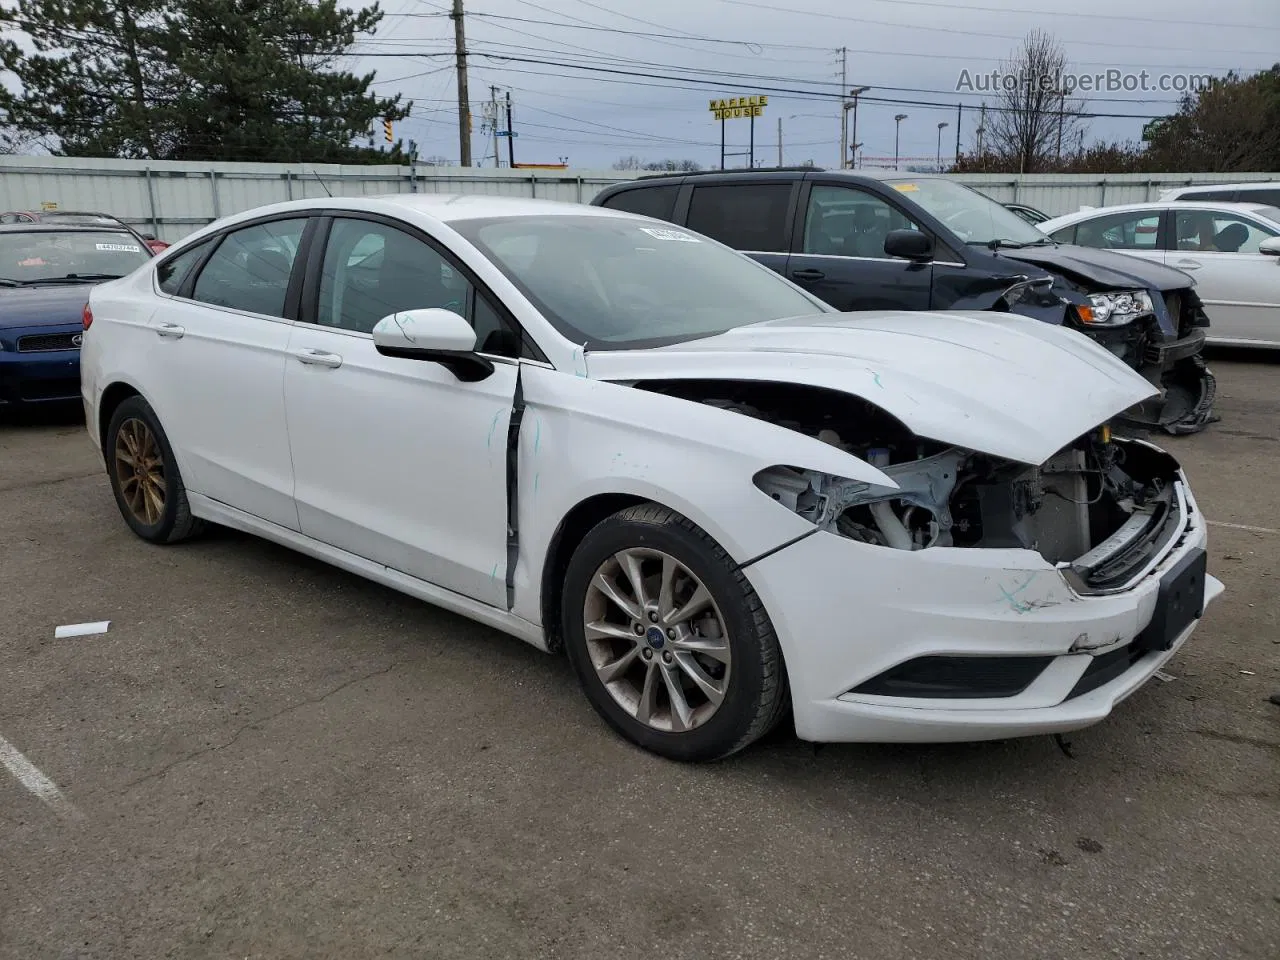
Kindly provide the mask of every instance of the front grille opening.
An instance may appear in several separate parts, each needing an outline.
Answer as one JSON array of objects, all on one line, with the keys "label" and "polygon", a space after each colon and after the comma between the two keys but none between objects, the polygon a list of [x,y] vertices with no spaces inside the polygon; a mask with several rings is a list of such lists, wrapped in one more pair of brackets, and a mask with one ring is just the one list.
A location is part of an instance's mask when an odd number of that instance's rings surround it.
[{"label": "front grille opening", "polygon": [[1148,651],[1137,641],[1126,646],[1095,657],[1065,699],[1070,700],[1094,691],[1120,677],[1135,665]]},{"label": "front grille opening", "polygon": [[49,334],[29,335],[21,337],[17,340],[17,352],[42,352],[78,349],[76,338],[83,335],[72,333]]},{"label": "front grille opening", "polygon": [[968,699],[1012,697],[1024,691],[1055,658],[1050,656],[1007,657],[957,656],[926,656],[910,660],[889,669],[854,688],[850,693],[896,697]]}]

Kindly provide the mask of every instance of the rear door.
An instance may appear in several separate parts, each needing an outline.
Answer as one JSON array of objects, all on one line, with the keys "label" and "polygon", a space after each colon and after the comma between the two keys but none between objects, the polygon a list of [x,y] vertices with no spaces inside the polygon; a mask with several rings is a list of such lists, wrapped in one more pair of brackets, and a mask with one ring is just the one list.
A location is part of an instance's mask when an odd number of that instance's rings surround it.
[{"label": "rear door", "polygon": [[807,181],[799,202],[800,212],[787,276],[841,311],[888,309],[925,310],[931,307],[934,263],[918,263],[886,255],[883,242],[890,231],[899,229],[924,230],[903,209],[870,191],[850,185]]},{"label": "rear door", "polygon": [[801,181],[788,179],[736,177],[732,183],[699,183],[697,178],[691,178],[692,187],[687,199],[678,205],[675,219],[694,231],[710,237],[747,254],[781,274],[787,275],[789,240]]},{"label": "rear door", "polygon": [[1060,242],[1098,249],[1107,249],[1159,263],[1166,262],[1166,245],[1161,238],[1162,221],[1167,216],[1163,208],[1147,208],[1100,215],[1054,231],[1052,238]]},{"label": "rear door", "polygon": [[184,253],[159,267],[162,302],[150,321],[154,347],[148,396],[182,462],[188,489],[283,527],[298,530],[284,401],[285,361],[301,279],[298,258],[308,217],[295,214],[239,227],[216,239]]},{"label": "rear door", "polygon": [[1277,258],[1260,254],[1261,242],[1277,235],[1275,229],[1240,213],[1196,208],[1178,208],[1173,211],[1174,224],[1172,250],[1168,251],[1168,265],[1191,273],[1197,280],[1197,290],[1210,320],[1209,336],[1213,340],[1264,341],[1280,342],[1280,264]]}]

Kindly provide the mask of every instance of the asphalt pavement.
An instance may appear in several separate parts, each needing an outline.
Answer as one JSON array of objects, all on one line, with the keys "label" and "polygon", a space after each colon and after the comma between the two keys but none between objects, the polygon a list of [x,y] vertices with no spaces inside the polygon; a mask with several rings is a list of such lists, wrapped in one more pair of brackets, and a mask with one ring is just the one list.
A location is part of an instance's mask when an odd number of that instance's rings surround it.
[{"label": "asphalt pavement", "polygon": [[[1152,681],[1099,726],[1066,737],[952,746],[807,746],[784,729],[735,759],[696,768],[664,761],[624,744],[591,713],[564,660],[252,537],[224,531],[179,547],[150,547],[127,532],[81,423],[56,417],[0,424],[0,751],[0,903],[0,958],[601,958],[1054,958],[1280,958],[1280,708],[1266,701],[1280,686],[1280,495],[1280,365],[1217,359],[1222,421],[1199,436],[1161,440],[1186,463],[1201,506],[1213,522],[1211,568],[1228,589],[1162,680]],[[107,634],[54,640],[56,625],[110,619]]]}]

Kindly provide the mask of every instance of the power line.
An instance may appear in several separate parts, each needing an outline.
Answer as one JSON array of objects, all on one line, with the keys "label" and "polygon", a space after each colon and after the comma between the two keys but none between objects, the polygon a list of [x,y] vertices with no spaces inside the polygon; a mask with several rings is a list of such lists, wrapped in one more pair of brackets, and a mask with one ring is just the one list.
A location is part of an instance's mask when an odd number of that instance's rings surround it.
[{"label": "power line", "polygon": [[[477,53],[491,60],[555,67],[593,73],[607,74],[652,80],[656,79],[673,81],[697,90],[712,87],[720,89],[735,89],[772,94],[792,94],[800,98],[843,101],[842,91],[832,92],[737,82],[743,76],[730,74],[724,79],[697,77],[684,77],[559,61],[494,53]],[[951,109],[956,103],[941,103],[899,98],[872,97],[864,94],[858,98],[862,101]],[[1139,114],[1074,111],[1070,115],[1085,118],[1158,119],[1167,114]],[[403,53],[373,52],[360,55],[371,57],[436,56],[445,55],[438,53]],[[989,105],[988,110],[998,112],[1009,112],[1010,108]],[[955,95],[939,91],[940,95]],[[784,78],[777,82],[790,82]]]},{"label": "power line", "polygon": [[1085,19],[1090,21],[1107,20],[1119,20],[1149,24],[1208,27],[1213,28],[1259,29],[1280,30],[1280,26],[1265,26],[1246,24],[1183,20],[1110,14],[1083,13],[1058,9],[1048,10],[1039,10],[960,4],[938,0],[872,0],[872,2],[888,2],[896,6],[914,6],[946,9],[952,11],[977,11],[1007,14],[1026,14],[1038,17],[1069,17]]},{"label": "power line", "polygon": [[[985,39],[1001,39],[1020,42],[1024,37],[965,30],[951,27],[929,26],[917,23],[907,24],[875,20],[860,16],[851,16],[785,7],[748,0],[717,0],[717,2],[738,6],[765,10],[775,13],[814,17],[860,24],[872,24],[916,31],[921,30],[978,37]],[[1226,50],[1218,48],[1192,47],[1165,47],[1163,49],[1197,53],[1217,53],[1266,57],[1274,57],[1274,51]],[[1090,46],[1134,49],[1138,44],[1111,42],[1092,38],[1088,42]]]}]

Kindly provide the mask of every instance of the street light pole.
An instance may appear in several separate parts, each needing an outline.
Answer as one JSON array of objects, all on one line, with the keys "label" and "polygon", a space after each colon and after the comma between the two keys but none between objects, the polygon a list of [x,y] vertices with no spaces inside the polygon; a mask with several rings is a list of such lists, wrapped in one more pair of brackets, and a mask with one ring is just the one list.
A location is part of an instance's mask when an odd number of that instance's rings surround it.
[{"label": "street light pole", "polygon": [[894,169],[899,170],[899,159],[900,153],[899,146],[900,140],[899,135],[901,122],[909,116],[905,114],[897,114],[895,117],[895,159]]},{"label": "street light pole", "polygon": [[938,172],[941,172],[941,147],[940,149],[942,130],[950,125],[948,122],[939,122],[937,125],[937,157],[936,161],[938,169]]},{"label": "street light pole", "polygon": [[872,89],[868,86],[857,86],[849,90],[849,94],[852,98],[852,104],[844,102],[844,109],[847,117],[848,110],[852,109],[852,127],[848,135],[848,140],[842,144],[841,169],[855,165],[849,159],[846,153],[849,141],[857,142],[857,105],[859,95]]}]

